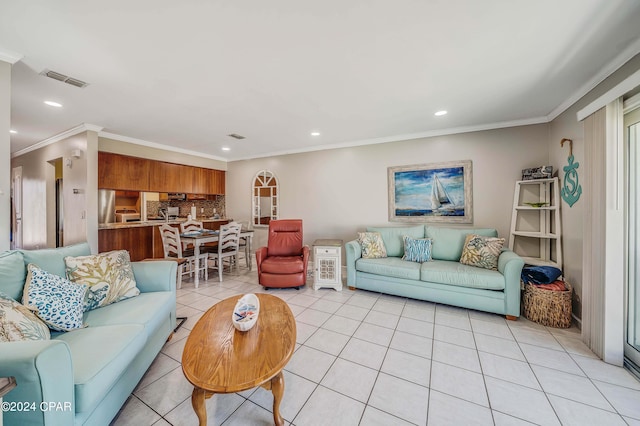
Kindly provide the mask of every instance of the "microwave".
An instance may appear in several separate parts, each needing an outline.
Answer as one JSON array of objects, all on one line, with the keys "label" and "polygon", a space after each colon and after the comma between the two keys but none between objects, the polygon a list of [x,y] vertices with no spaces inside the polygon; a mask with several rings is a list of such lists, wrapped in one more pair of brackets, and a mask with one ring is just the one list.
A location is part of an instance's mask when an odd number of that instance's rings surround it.
[{"label": "microwave", "polygon": [[186,193],[168,193],[167,196],[168,196],[168,200],[178,200],[182,201],[186,200]]}]

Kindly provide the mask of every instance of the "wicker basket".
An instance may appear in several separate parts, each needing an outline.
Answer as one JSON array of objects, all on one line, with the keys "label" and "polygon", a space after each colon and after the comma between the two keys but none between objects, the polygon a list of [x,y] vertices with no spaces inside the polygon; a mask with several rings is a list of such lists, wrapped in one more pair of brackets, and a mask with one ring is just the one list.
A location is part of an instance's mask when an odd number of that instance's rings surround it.
[{"label": "wicker basket", "polygon": [[523,313],[526,318],[537,323],[547,326],[558,328],[568,328],[571,326],[572,300],[572,288],[570,284],[565,281],[566,291],[557,291],[541,289],[532,284],[524,284],[523,301]]}]

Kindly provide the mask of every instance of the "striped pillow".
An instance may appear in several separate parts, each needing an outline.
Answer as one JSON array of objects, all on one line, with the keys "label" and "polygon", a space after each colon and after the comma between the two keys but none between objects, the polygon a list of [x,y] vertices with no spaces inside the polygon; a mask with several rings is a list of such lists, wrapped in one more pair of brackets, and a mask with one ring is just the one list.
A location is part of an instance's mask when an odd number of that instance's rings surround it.
[{"label": "striped pillow", "polygon": [[404,244],[404,254],[402,259],[406,261],[418,262],[420,263],[430,261],[432,260],[432,240],[429,238],[419,239],[415,239],[405,235],[403,236]]}]

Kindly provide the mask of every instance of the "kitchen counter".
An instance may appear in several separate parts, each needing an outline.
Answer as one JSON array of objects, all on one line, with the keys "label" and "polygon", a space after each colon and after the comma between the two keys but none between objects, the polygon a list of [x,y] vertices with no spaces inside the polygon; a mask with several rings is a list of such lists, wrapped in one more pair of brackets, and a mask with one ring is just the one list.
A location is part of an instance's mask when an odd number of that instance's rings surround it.
[{"label": "kitchen counter", "polygon": [[[163,225],[162,224],[176,225],[187,221],[187,218],[178,218],[178,219],[166,221],[164,220],[155,220],[135,222],[127,222],[123,223],[119,222],[104,224],[99,224],[99,230],[106,229],[115,229],[132,228]],[[198,218],[195,220],[205,223],[225,222],[229,222],[229,219],[223,218],[218,219],[202,218]]]},{"label": "kitchen counter", "polygon": [[[159,228],[163,224],[168,224],[174,227],[179,227],[179,224],[187,221],[186,217],[168,221],[160,220],[155,220],[139,222],[113,223],[99,225],[98,239],[98,250],[100,253],[115,250],[128,250],[132,261],[137,261],[149,258],[164,258],[164,250]],[[222,226],[231,220],[225,218],[219,219],[199,218],[197,220],[203,222],[204,229],[217,230]]]}]

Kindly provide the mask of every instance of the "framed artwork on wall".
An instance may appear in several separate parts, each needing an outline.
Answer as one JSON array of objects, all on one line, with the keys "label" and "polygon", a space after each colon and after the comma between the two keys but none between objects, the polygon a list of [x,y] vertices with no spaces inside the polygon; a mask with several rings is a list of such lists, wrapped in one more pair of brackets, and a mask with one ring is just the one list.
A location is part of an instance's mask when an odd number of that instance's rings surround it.
[{"label": "framed artwork on wall", "polygon": [[390,221],[407,222],[473,223],[472,180],[472,160],[456,161],[416,165],[388,167],[388,209]]}]

